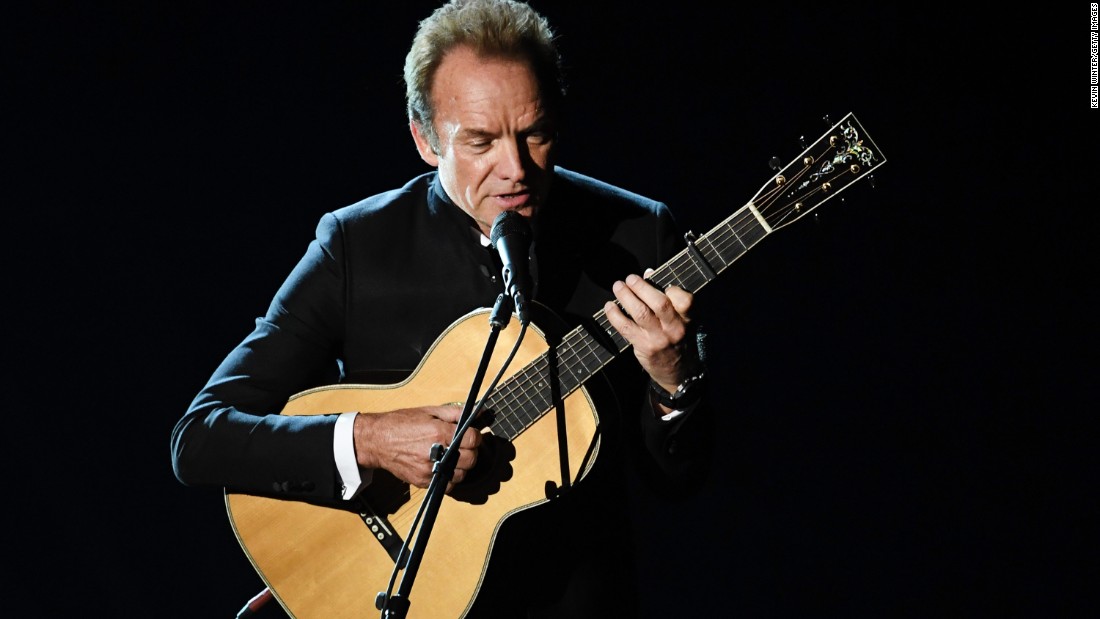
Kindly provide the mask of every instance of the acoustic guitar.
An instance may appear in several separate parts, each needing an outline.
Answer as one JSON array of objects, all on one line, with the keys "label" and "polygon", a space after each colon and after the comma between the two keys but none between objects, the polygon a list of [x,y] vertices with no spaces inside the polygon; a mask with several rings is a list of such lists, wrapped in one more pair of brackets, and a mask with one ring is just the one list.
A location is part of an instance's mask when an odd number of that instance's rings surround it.
[{"label": "acoustic guitar", "polygon": [[[589,326],[580,326],[552,341],[533,322],[521,344],[497,388],[484,399],[486,444],[491,453],[481,455],[477,469],[442,502],[415,576],[408,614],[409,619],[465,617],[479,592],[501,524],[512,514],[540,506],[583,479],[599,455],[599,416],[585,383],[630,345],[611,326],[601,309]],[[408,553],[402,550],[424,500],[425,490],[404,484],[380,469],[358,499],[338,507],[225,491],[226,504],[232,528],[244,551],[271,593],[291,616],[303,619],[361,618],[376,613],[376,597],[401,576]],[[783,168],[767,181],[750,201],[704,235],[686,234],[687,247],[655,271],[649,280],[663,289],[673,284],[696,293],[769,234],[796,221],[886,163],[884,157],[853,114],[849,113]],[[474,377],[484,346],[490,309],[481,309],[460,318],[439,336],[414,372],[402,383],[385,385],[341,384],[311,389],[292,396],[280,414],[309,415],[356,411],[384,411],[415,406],[466,401],[469,384],[454,377]],[[486,375],[495,376],[502,368],[521,329],[514,319],[499,335]]]}]

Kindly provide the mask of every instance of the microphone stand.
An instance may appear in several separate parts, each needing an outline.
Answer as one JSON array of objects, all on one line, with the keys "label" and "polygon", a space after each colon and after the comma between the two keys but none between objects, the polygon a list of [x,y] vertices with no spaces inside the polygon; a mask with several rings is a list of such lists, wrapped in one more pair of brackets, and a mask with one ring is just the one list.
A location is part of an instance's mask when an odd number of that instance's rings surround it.
[{"label": "microphone stand", "polygon": [[[427,489],[421,511],[423,520],[412,542],[412,551],[408,555],[403,577],[396,594],[391,595],[380,591],[375,606],[381,610],[383,619],[405,619],[410,603],[408,597],[423,557],[425,547],[436,520],[446,488],[452,479],[459,452],[458,447],[465,432],[476,417],[473,407],[501,330],[508,325],[513,306],[510,295],[500,294],[490,315],[490,334],[455,433],[450,446],[444,452],[441,445],[433,445],[432,457],[435,462],[432,479]],[[499,380],[499,374],[484,396],[487,397]],[[398,558],[405,557],[407,548],[403,548]],[[394,573],[401,567],[398,560]],[[507,366],[507,361],[501,369],[501,374]],[[522,339],[522,330],[516,348]]]}]

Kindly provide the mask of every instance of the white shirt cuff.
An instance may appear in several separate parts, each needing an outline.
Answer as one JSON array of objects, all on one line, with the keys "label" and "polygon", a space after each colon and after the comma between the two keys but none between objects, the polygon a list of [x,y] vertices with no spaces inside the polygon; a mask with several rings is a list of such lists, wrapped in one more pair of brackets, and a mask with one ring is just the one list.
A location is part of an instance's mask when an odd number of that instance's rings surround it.
[{"label": "white shirt cuff", "polygon": [[674,410],[660,417],[661,421],[669,421],[679,416],[685,412],[685,410]]},{"label": "white shirt cuff", "polygon": [[345,412],[338,415],[335,427],[333,448],[335,461],[341,482],[341,496],[345,501],[354,498],[361,488],[369,484],[372,478],[373,471],[369,469],[361,469],[358,465],[355,453],[353,431],[356,412]]}]

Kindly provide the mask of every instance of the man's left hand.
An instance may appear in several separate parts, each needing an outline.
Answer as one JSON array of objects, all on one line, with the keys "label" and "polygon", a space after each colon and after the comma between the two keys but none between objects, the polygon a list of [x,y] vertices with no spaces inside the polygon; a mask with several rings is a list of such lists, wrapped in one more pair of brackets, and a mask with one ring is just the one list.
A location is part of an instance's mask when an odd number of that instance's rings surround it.
[{"label": "man's left hand", "polygon": [[[656,383],[669,392],[675,391],[680,383],[690,376],[698,360],[694,341],[687,341],[691,320],[689,315],[693,300],[693,294],[677,286],[671,286],[663,292],[638,275],[633,274],[611,286],[618,303],[608,301],[604,307],[606,316],[613,327],[633,346],[635,354],[642,367]],[[653,269],[646,269],[645,277],[653,273]]]}]

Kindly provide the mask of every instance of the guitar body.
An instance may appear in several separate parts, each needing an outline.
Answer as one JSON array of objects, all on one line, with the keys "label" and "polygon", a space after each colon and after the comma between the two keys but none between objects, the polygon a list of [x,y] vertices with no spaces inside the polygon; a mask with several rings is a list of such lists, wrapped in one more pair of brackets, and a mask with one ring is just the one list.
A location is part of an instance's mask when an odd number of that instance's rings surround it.
[{"label": "guitar body", "polygon": [[[397,555],[392,546],[407,538],[427,491],[400,482],[383,471],[375,471],[375,479],[361,495],[364,513],[302,502],[227,492],[226,501],[232,527],[248,558],[289,615],[303,619],[361,618],[376,613],[375,596],[388,590]],[[583,387],[564,398],[564,404],[544,415],[489,456],[483,454],[474,475],[443,500],[408,598],[410,619],[435,619],[465,616],[482,583],[500,525],[510,515],[550,500],[551,490],[575,483],[589,471],[598,451],[596,407]],[[351,411],[372,412],[466,401],[489,334],[488,309],[475,311],[455,322],[439,337],[414,373],[405,381],[392,385],[330,385],[293,395],[281,413],[288,415],[330,414]],[[506,360],[521,330],[517,320],[501,331],[482,386],[482,395]],[[531,326],[509,368],[520,368],[549,350],[546,334]],[[378,537],[382,536],[392,545],[388,551]],[[393,591],[401,584],[399,573]]]}]

